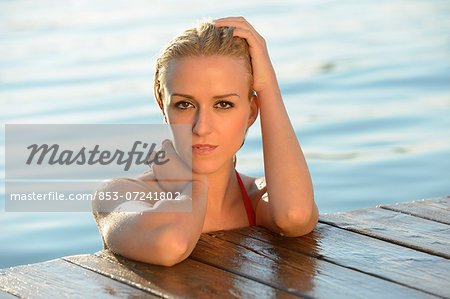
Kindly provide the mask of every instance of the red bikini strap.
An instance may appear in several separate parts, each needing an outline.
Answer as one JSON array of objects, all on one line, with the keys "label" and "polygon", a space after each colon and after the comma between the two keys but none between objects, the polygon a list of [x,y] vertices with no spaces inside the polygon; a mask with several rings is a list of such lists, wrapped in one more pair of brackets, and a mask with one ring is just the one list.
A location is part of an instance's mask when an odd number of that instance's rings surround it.
[{"label": "red bikini strap", "polygon": [[251,204],[250,200],[244,186],[240,177],[237,171],[235,170],[238,180],[241,191],[243,197],[244,203],[249,221],[250,226],[255,226],[256,224],[256,216]]}]

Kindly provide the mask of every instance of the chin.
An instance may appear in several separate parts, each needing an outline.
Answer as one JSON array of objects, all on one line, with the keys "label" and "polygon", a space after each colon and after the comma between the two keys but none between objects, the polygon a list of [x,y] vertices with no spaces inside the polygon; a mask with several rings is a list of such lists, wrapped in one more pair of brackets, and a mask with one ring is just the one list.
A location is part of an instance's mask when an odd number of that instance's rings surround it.
[{"label": "chin", "polygon": [[204,161],[200,162],[197,162],[193,163],[192,169],[193,173],[201,174],[206,175],[211,174],[219,170],[222,167],[215,161],[202,162]]},{"label": "chin", "polygon": [[216,167],[200,165],[195,165],[197,166],[193,166],[192,171],[194,173],[198,174],[207,175],[215,172],[217,169]]}]

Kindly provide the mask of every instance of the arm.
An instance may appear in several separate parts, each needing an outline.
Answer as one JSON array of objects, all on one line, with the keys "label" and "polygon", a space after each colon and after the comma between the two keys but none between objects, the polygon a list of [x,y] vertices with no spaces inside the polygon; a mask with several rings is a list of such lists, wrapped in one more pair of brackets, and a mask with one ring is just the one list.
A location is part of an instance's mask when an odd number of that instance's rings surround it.
[{"label": "arm", "polygon": [[259,103],[263,144],[265,175],[267,183],[267,193],[266,200],[260,200],[257,209],[257,223],[288,236],[298,236],[310,232],[318,222],[318,210],[314,200],[313,188],[307,164],[282,100],[275,72],[270,60],[265,41],[243,17],[214,20],[217,26],[224,26],[235,27],[234,35],[246,39],[249,45],[253,69],[253,88],[257,94]]},{"label": "arm", "polygon": [[[169,200],[157,201],[123,201],[111,207],[106,206],[107,202],[94,198],[92,209],[96,221],[105,244],[111,250],[122,255],[136,260],[158,265],[171,266],[187,258],[194,248],[201,234],[206,210],[208,183],[204,178],[200,177],[187,184],[183,190],[180,201]],[[140,180],[119,179],[106,182],[97,189],[97,196],[102,192],[118,192],[119,196],[129,192],[165,192],[154,179]],[[179,212],[180,204],[192,206],[192,212]]]},{"label": "arm", "polygon": [[268,208],[276,225],[281,229],[281,233],[288,236],[296,236],[308,233],[316,226],[318,219],[318,210],[314,200],[313,188],[307,164],[300,146],[285,109],[274,74],[272,88],[257,93],[260,101],[261,125],[263,143],[265,174],[267,182],[267,192],[269,196]]}]

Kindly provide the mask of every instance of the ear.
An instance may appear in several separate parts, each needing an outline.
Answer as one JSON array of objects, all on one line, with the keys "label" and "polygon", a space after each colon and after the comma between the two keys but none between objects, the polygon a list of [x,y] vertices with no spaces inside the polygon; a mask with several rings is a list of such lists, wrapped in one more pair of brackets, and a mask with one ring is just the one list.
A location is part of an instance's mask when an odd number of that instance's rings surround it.
[{"label": "ear", "polygon": [[259,99],[257,95],[255,94],[253,94],[251,99],[250,102],[250,112],[248,120],[247,127],[248,128],[254,123],[258,116],[259,112]]}]

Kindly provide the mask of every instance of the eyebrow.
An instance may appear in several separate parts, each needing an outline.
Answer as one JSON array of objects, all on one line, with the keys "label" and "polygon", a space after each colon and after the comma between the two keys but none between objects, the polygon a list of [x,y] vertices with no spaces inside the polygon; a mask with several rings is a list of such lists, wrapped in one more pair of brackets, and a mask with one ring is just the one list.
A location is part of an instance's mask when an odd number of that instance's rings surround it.
[{"label": "eyebrow", "polygon": [[[218,95],[213,97],[213,99],[218,99],[227,98],[233,96],[241,97],[238,94],[234,93],[229,93],[231,94]],[[195,100],[195,97],[185,94],[175,93],[170,95],[172,96],[170,97],[177,96],[187,98],[194,100]]]}]

